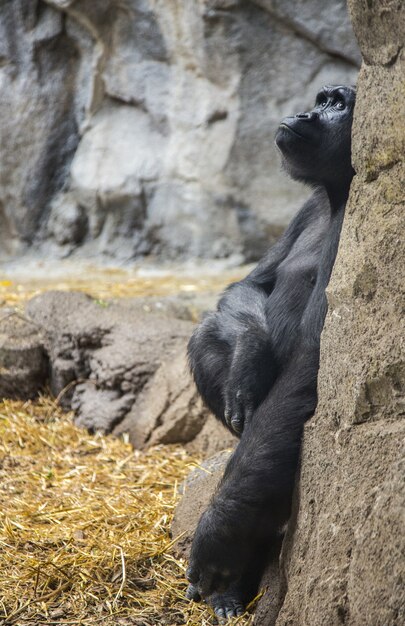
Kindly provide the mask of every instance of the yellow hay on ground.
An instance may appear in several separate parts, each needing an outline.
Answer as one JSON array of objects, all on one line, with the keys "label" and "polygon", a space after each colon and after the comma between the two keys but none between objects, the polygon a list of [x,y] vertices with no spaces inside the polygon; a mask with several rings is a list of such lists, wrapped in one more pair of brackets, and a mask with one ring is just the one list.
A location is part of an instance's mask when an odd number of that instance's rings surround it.
[{"label": "yellow hay on ground", "polygon": [[191,276],[166,275],[146,277],[140,276],[130,276],[124,270],[115,272],[107,269],[93,270],[93,274],[84,273],[84,279],[77,276],[68,276],[63,280],[46,278],[42,279],[31,279],[17,281],[6,279],[2,280],[0,275],[0,306],[21,306],[29,299],[45,291],[53,289],[64,291],[78,290],[86,293],[99,300],[126,297],[168,296],[183,293],[192,293],[208,291],[220,292],[230,283],[240,279],[247,273],[246,269],[240,268],[237,270],[225,271],[218,275],[208,276]]},{"label": "yellow hay on ground", "polygon": [[[205,606],[185,601],[185,563],[175,558],[171,552],[170,523],[177,498],[177,486],[197,461],[178,446],[159,446],[145,453],[135,452],[124,441],[98,435],[92,436],[74,426],[69,415],[64,414],[50,399],[42,398],[37,402],[26,403],[6,401],[0,403],[0,623],[19,625],[38,624],[59,625],[99,624],[125,626],[196,625],[212,623],[211,611]],[[235,620],[233,624],[252,624],[252,616]]]}]

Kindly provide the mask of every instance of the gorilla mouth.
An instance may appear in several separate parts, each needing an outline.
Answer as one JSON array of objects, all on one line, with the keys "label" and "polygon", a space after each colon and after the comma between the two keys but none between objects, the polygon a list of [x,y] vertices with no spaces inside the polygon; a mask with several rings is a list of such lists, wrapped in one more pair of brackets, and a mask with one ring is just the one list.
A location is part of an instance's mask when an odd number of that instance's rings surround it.
[{"label": "gorilla mouth", "polygon": [[307,137],[299,133],[283,122],[283,123],[280,124],[279,129],[286,129],[298,137],[307,141],[308,141]]}]

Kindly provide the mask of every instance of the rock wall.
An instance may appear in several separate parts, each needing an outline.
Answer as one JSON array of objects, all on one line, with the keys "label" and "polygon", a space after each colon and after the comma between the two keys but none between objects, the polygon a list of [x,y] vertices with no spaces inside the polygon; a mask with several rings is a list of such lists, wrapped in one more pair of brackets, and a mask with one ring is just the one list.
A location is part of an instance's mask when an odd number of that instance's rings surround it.
[{"label": "rock wall", "polygon": [[343,0],[302,0],[298,5],[290,0],[0,0],[0,77],[2,88],[0,107],[0,256],[24,254],[28,249],[51,258],[75,253],[83,256],[110,255],[123,260],[150,253],[161,258],[242,256],[246,259],[255,259],[288,221],[306,192],[282,176],[272,139],[280,118],[311,106],[317,88],[326,82],[355,82],[360,59]]},{"label": "rock wall", "polygon": [[405,92],[405,6],[400,0],[390,2],[350,0],[349,5],[354,27],[364,58],[359,79],[353,138],[353,160],[357,175],[353,182],[337,260],[328,292],[329,310],[322,338],[318,410],[305,429],[300,482],[296,504],[299,509],[296,521],[291,524],[282,559],[287,593],[276,625],[325,626],[396,626],[405,623],[404,560],[404,509],[405,499],[403,473],[405,423],[403,419],[405,370],[403,346],[404,331],[403,298],[405,179],[405,112],[403,104]]}]

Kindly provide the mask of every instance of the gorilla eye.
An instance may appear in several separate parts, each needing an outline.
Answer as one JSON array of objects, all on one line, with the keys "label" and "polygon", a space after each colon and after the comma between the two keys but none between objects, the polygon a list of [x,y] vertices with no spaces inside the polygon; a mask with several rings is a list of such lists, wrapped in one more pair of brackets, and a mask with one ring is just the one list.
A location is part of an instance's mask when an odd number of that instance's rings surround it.
[{"label": "gorilla eye", "polygon": [[335,105],[337,109],[342,110],[345,108],[345,104],[342,100],[338,100]]},{"label": "gorilla eye", "polygon": [[321,106],[321,108],[325,108],[327,104],[327,100],[326,99],[322,99],[321,101],[320,99],[319,106]]}]

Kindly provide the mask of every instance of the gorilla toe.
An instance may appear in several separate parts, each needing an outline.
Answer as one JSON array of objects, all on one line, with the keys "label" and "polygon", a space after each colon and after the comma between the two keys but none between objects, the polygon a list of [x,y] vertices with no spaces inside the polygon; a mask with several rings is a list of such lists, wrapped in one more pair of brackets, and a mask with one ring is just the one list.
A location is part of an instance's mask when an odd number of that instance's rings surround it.
[{"label": "gorilla toe", "polygon": [[222,594],[214,594],[207,599],[207,603],[212,607],[219,623],[223,623],[231,618],[241,616],[244,612],[244,603],[241,593],[235,590],[231,590]]}]

